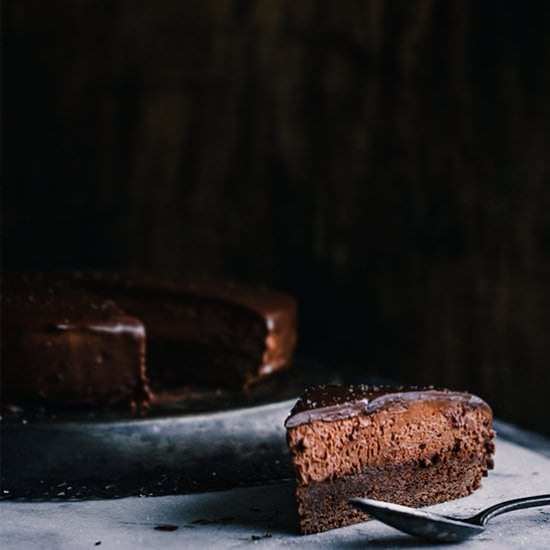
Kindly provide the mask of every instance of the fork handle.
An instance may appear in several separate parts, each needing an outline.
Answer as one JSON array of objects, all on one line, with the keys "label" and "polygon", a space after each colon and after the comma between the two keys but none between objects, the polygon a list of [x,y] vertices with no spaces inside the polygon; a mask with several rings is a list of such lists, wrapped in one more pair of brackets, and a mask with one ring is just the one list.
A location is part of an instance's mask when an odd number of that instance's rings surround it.
[{"label": "fork handle", "polygon": [[477,523],[484,525],[492,518],[505,513],[522,509],[550,505],[550,494],[518,498],[502,502],[494,505],[478,513],[473,519]]}]

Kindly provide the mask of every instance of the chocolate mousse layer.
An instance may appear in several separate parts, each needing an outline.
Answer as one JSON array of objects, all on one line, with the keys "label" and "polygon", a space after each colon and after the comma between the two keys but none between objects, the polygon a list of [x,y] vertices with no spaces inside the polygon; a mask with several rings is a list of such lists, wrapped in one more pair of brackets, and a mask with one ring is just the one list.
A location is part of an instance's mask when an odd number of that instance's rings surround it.
[{"label": "chocolate mousse layer", "polygon": [[479,487],[481,479],[493,465],[492,456],[494,451],[491,409],[483,400],[468,393],[413,387],[391,387],[355,386],[320,386],[307,389],[292,411],[286,422],[288,444],[297,477],[296,497],[301,532],[313,533],[365,520],[369,517],[348,505],[348,498],[367,497],[414,506],[428,505],[467,495]]}]

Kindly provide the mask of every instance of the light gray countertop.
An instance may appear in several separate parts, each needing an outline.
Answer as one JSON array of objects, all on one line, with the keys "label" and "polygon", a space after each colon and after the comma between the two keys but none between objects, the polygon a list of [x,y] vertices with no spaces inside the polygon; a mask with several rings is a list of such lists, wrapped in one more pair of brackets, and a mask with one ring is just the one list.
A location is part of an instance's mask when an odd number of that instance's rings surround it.
[{"label": "light gray countertop", "polygon": [[[292,483],[280,484],[189,495],[81,501],[31,502],[0,501],[0,548],[4,550],[37,549],[52,550],[104,548],[128,549],[235,548],[259,547],[264,548],[358,548],[366,546],[377,548],[420,548],[426,545],[375,521],[305,537],[297,534]],[[437,511],[467,515],[495,502],[520,496],[550,492],[550,444],[547,439],[498,422],[496,429],[502,435],[497,439],[496,466],[479,491],[465,498],[433,507]],[[493,519],[485,533],[475,539],[462,544],[461,548],[507,549],[511,548],[547,549],[550,538],[550,507],[520,511]],[[158,526],[172,526],[173,531],[157,530]]]}]

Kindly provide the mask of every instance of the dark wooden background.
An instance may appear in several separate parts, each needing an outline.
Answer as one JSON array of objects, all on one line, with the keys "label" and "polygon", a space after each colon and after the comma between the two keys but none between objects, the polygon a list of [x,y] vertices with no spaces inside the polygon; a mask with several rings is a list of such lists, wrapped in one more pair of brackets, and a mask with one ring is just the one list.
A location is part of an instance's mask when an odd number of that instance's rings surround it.
[{"label": "dark wooden background", "polygon": [[371,1],[135,0],[3,0],[2,5],[3,140],[2,171],[3,266],[11,268],[83,266],[209,271],[262,282],[294,292],[301,301],[302,352],[358,373],[380,372],[410,382],[439,384],[476,391],[492,403],[498,415],[550,434],[550,3],[464,0]]}]

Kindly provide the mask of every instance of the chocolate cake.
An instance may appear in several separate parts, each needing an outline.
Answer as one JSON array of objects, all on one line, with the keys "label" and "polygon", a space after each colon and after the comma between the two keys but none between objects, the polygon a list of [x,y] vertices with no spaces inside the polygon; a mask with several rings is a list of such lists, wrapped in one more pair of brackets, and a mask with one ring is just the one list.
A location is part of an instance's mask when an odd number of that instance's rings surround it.
[{"label": "chocolate cake", "polygon": [[297,476],[296,496],[301,533],[307,534],[319,532],[367,520],[368,516],[347,504],[350,498],[365,497],[417,507],[437,503],[467,495],[480,487],[480,480],[493,466],[492,456],[494,451],[491,408],[482,400],[472,394],[430,388],[400,387],[395,388],[358,385],[354,386],[318,386],[307,389],[296,404],[286,422],[288,445]]},{"label": "chocolate cake", "polygon": [[2,394],[4,404],[56,406],[109,406],[119,403],[146,404],[156,391],[187,384],[245,387],[272,372],[290,366],[296,339],[296,303],[290,296],[270,290],[246,285],[208,280],[157,279],[149,277],[88,274],[13,276],[4,278],[2,292]]},{"label": "chocolate cake", "polygon": [[145,370],[145,331],[142,323],[122,310],[113,302],[79,289],[65,288],[52,282],[43,285],[23,280],[6,282],[2,290],[2,405],[66,405],[103,406],[123,401],[135,404],[146,402],[150,396]]}]

